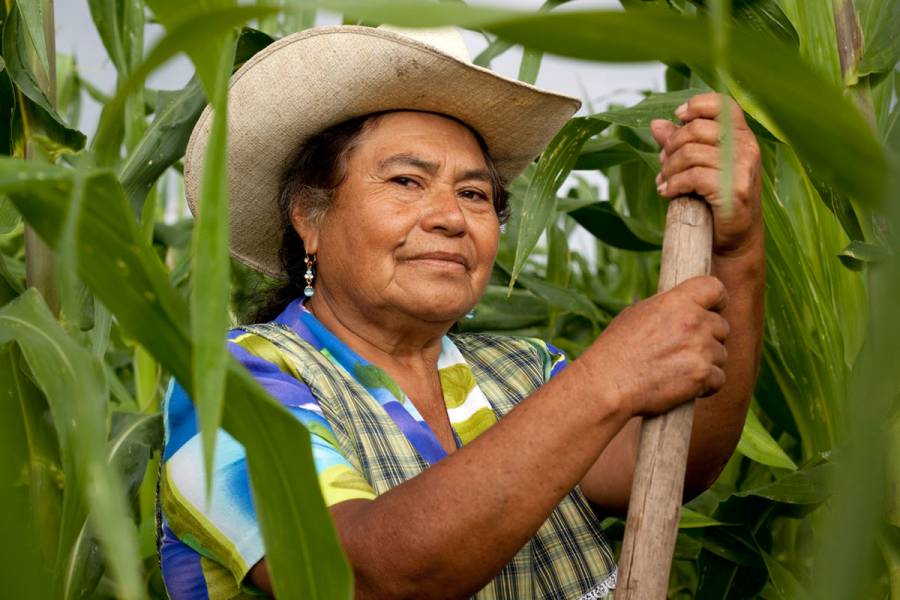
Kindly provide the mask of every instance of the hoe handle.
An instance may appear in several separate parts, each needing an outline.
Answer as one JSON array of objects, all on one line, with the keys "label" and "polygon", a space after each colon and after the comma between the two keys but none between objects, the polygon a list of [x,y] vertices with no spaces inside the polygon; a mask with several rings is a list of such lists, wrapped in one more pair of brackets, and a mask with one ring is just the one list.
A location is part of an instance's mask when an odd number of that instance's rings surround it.
[{"label": "hoe handle", "polygon": [[[643,419],[642,427],[620,563],[621,571],[616,592],[617,600],[665,600],[682,502],[687,458],[693,420],[693,400],[664,414]],[[679,197],[669,203],[664,238],[658,291],[663,292],[690,278],[710,273],[712,243],[712,215],[705,200],[693,197]]]}]

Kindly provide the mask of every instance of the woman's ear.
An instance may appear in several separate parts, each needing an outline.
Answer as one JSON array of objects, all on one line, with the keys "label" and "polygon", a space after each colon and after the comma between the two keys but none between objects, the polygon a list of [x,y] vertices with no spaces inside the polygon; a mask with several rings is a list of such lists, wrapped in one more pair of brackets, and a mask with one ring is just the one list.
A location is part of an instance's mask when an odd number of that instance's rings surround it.
[{"label": "woman's ear", "polygon": [[315,254],[318,250],[319,228],[308,220],[300,208],[299,204],[295,204],[291,211],[291,221],[294,228],[303,241],[305,250],[309,254]]}]

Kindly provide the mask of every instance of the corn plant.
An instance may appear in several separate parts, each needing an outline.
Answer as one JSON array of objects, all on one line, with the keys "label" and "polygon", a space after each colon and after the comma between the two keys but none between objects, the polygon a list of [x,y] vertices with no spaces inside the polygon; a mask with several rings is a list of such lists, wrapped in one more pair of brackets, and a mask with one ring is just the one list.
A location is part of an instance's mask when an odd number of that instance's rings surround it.
[{"label": "corn plant", "polygon": [[[87,0],[100,37],[118,74],[117,90],[108,97],[80,73],[72,58],[54,53],[51,0],[4,0],[0,68],[0,382],[3,398],[0,527],[15,542],[1,552],[9,597],[164,597],[155,550],[155,473],[163,429],[157,406],[170,377],[177,377],[196,401],[208,466],[215,451],[213,433],[221,425],[247,448],[253,490],[278,598],[350,598],[353,582],[316,484],[307,431],[225,353],[224,331],[253,308],[254,292],[272,283],[229,259],[225,143],[209,144],[198,223],[184,217],[179,167],[190,131],[207,101],[215,106],[214,137],[226,139],[227,75],[279,36],[313,25],[317,9],[343,12],[345,21],[420,26],[453,24],[483,32],[490,44],[475,61],[483,66],[515,44],[526,46],[519,78],[534,82],[544,53],[615,62],[658,60],[667,63],[666,91],[646,92],[644,101],[573,118],[523,176],[511,183],[513,215],[506,227],[491,283],[475,314],[459,328],[542,336],[576,357],[625,305],[655,292],[664,209],[653,180],[660,165],[648,126],[699,91],[724,90],[740,101],[763,148],[768,283],[763,365],[739,448],[715,485],[684,510],[670,589],[671,598],[900,598],[900,415],[900,347],[897,180],[900,4],[894,0],[734,0],[622,0],[625,12],[559,12],[551,0],[536,14],[472,7],[459,2],[339,1],[240,4],[226,0]],[[180,51],[191,57],[197,75],[178,92],[145,88],[146,76]],[[82,93],[89,93],[105,107],[96,133],[78,131]],[[586,257],[569,246],[576,228],[595,238],[595,252]],[[146,53],[142,39],[149,17],[165,28],[163,39]],[[580,174],[598,170],[610,182],[606,198]],[[621,519],[603,522],[614,540],[622,533]]]}]

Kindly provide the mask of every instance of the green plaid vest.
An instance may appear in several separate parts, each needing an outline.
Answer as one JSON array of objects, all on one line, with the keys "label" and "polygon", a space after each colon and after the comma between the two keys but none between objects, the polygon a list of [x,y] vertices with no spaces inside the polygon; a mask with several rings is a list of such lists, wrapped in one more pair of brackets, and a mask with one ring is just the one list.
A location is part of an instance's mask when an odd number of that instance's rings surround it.
[{"label": "green plaid vest", "polygon": [[[245,331],[262,336],[274,344],[292,364],[318,401],[326,418],[333,428],[340,450],[380,495],[424,471],[428,466],[376,400],[339,367],[288,328],[275,323],[242,326]],[[473,597],[477,600],[578,599],[611,598],[617,572],[613,554],[583,493],[576,487],[560,503],[532,538],[497,575],[489,584]],[[544,383],[543,360],[532,343],[510,337],[482,334],[458,334],[451,337],[470,366],[477,382],[499,419]]]}]

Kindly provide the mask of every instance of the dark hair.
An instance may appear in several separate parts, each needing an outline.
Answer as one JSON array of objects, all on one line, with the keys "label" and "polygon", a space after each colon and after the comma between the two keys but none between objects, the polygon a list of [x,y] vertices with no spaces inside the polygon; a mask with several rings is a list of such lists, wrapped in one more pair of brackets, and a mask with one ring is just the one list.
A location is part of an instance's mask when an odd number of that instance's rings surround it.
[{"label": "dark hair", "polygon": [[[308,139],[299,151],[297,157],[282,177],[278,202],[283,225],[279,258],[287,281],[272,291],[266,292],[251,317],[251,322],[265,322],[273,320],[289,303],[302,294],[305,286],[305,245],[292,224],[291,215],[297,203],[301,204],[305,217],[313,222],[321,222],[334,199],[335,191],[345,179],[349,157],[365,131],[374,125],[386,114],[398,111],[384,111],[353,118],[330,127]],[[509,216],[508,192],[488,152],[487,146],[479,133],[458,119],[447,115],[440,115],[454,120],[469,128],[478,143],[491,178],[493,204],[501,224],[506,222]]]}]

